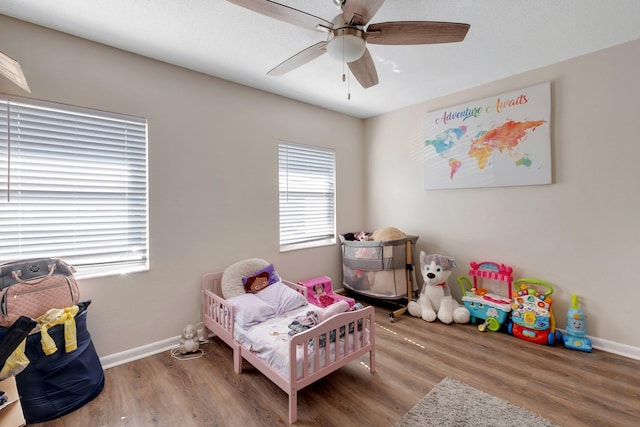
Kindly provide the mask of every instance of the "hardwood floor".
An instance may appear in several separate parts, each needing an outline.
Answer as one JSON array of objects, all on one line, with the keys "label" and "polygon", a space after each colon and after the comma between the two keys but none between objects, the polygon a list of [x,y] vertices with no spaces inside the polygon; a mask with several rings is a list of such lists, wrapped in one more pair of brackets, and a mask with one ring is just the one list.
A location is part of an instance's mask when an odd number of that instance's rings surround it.
[{"label": "hardwood floor", "polygon": [[[561,426],[640,426],[640,361],[595,350],[591,353],[568,350],[561,345],[549,346],[529,343],[500,332],[479,332],[475,325],[444,325],[438,322],[430,323],[405,315],[391,323],[388,319],[389,308],[377,306],[376,353],[376,374],[370,374],[366,365],[369,357],[363,357],[298,393],[298,426],[390,426],[412,407],[440,381],[447,376],[541,415]],[[57,427],[130,426],[218,426],[243,427],[288,425],[288,396],[245,361],[242,375],[234,374],[231,349],[215,337],[202,347],[206,353],[202,358],[184,361],[176,360],[167,352],[109,369],[105,372],[106,382],[103,392],[91,402],[71,413],[54,421],[31,425]]]}]

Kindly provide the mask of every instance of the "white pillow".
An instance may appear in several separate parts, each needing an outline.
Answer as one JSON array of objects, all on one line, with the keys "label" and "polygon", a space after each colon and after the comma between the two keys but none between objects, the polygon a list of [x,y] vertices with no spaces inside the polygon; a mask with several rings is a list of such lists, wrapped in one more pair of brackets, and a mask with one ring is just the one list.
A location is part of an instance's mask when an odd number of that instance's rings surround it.
[{"label": "white pillow", "polygon": [[266,320],[275,316],[276,314],[274,307],[257,297],[256,294],[246,293],[228,299],[227,302],[233,304],[235,320],[241,327],[246,328]]},{"label": "white pillow", "polygon": [[300,307],[308,303],[307,299],[301,294],[283,283],[279,281],[263,289],[255,294],[258,298],[267,303],[274,308],[276,315],[279,316],[286,312]]}]

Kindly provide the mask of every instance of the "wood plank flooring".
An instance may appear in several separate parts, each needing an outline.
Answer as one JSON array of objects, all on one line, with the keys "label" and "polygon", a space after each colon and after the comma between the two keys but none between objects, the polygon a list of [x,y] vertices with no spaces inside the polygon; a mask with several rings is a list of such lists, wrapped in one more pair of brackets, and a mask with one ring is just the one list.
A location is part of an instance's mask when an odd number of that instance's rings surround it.
[{"label": "wood plank flooring", "polygon": [[[562,426],[640,426],[640,361],[595,350],[591,353],[568,350],[561,345],[547,346],[527,342],[500,332],[479,332],[475,325],[444,325],[438,322],[430,323],[405,315],[391,323],[388,319],[389,307],[376,306],[376,374],[370,374],[367,367],[368,357],[363,357],[298,393],[298,426],[390,426],[409,410],[443,378],[450,377],[539,414]],[[288,396],[245,361],[242,375],[234,374],[231,349],[216,337],[202,347],[207,355],[197,359],[178,361],[167,352],[105,370],[106,381],[104,391],[91,402],[71,413],[54,421],[31,425],[54,427],[143,426],[216,426],[243,427],[288,425]]]}]

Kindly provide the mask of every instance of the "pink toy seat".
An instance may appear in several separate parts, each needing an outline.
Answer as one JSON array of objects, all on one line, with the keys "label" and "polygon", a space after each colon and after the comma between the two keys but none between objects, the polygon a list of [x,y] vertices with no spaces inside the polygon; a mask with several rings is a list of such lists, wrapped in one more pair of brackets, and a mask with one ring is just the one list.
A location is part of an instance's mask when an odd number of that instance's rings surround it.
[{"label": "pink toy seat", "polygon": [[333,292],[331,279],[327,275],[318,277],[298,282],[301,285],[307,287],[307,298],[310,303],[320,307],[326,307],[336,302],[343,300],[347,302],[351,308],[355,305],[355,300],[348,297],[336,294]]}]

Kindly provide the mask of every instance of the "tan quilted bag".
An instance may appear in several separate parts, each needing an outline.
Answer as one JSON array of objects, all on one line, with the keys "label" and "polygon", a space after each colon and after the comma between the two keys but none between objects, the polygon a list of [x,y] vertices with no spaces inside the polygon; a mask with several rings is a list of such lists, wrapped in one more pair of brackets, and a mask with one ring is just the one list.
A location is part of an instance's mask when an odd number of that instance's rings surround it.
[{"label": "tan quilted bag", "polygon": [[79,300],[79,291],[77,283],[73,275],[55,274],[56,264],[49,264],[49,273],[45,276],[23,280],[19,279],[22,273],[18,270],[11,273],[17,283],[2,290],[0,294],[0,327],[8,328],[21,316],[36,318],[53,308],[65,308],[75,305]]}]

